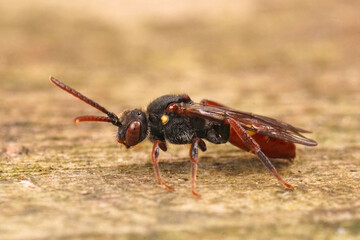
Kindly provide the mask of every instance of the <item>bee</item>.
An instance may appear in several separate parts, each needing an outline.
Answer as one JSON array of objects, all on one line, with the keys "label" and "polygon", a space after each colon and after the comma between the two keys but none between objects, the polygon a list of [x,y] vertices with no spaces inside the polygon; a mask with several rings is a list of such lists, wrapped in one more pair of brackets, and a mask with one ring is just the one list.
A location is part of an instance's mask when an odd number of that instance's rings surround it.
[{"label": "bee", "polygon": [[190,144],[191,176],[191,186],[193,195],[200,197],[196,190],[196,179],[198,164],[198,155],[199,149],[205,152],[207,148],[204,140],[216,144],[222,144],[229,142],[235,146],[256,155],[266,167],[286,189],[295,189],[283,180],[271,162],[268,158],[278,158],[293,159],[296,154],[296,144],[311,146],[316,146],[317,142],[302,135],[311,132],[272,118],[251,113],[236,110],[210,100],[205,99],[197,103],[193,102],[187,94],[175,95],[169,94],[157,98],[148,105],[146,112],[138,109],[123,112],[120,118],[96,102],[88,98],[79,92],[54,78],[50,76],[50,81],[58,87],[104,113],[107,116],[80,116],[75,118],[75,123],[90,121],[107,122],[113,124],[118,128],[116,136],[118,142],[128,148],[136,145],[147,138],[153,143],[152,154],[152,161],[156,178],[159,182],[169,190],[173,190],[172,186],[167,185],[161,176],[158,163],[160,150],[167,151],[167,143],[176,144]]}]

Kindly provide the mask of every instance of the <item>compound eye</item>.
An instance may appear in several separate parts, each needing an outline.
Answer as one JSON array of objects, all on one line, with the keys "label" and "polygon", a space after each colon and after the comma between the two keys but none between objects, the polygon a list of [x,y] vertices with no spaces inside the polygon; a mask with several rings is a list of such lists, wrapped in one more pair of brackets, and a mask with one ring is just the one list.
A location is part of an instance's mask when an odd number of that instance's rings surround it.
[{"label": "compound eye", "polygon": [[125,137],[126,139],[126,145],[130,146],[128,147],[136,145],[140,140],[141,129],[141,125],[139,121],[132,121],[129,125],[128,129],[127,129]]}]

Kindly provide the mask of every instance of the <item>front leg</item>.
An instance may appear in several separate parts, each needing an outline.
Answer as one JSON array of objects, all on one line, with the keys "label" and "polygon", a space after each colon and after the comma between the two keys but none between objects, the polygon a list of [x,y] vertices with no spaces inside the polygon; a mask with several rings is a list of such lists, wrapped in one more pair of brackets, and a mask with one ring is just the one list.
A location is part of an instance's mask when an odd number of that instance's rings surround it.
[{"label": "front leg", "polygon": [[191,176],[192,194],[196,196],[196,197],[200,197],[202,196],[195,192],[196,184],[196,180],[198,157],[198,149],[199,147],[202,151],[206,151],[206,145],[204,141],[202,139],[198,138],[194,138],[192,141],[192,143],[190,149],[191,168]]},{"label": "front leg", "polygon": [[161,177],[159,168],[158,161],[160,149],[164,151],[168,150],[167,149],[165,142],[159,140],[155,140],[152,151],[152,160],[154,168],[155,175],[160,184],[161,184],[167,188],[169,190],[173,191],[174,189],[173,187],[169,186],[165,183]]}]

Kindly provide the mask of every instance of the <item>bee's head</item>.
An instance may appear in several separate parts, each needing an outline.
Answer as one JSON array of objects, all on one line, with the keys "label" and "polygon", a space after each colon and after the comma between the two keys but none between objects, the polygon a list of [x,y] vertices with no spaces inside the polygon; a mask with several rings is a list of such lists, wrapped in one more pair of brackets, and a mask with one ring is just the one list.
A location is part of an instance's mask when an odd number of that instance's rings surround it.
[{"label": "bee's head", "polygon": [[147,118],[146,114],[142,111],[138,109],[127,111],[123,113],[120,119],[114,113],[110,112],[105,108],[96,102],[88,98],[79,92],[56,79],[50,76],[50,81],[57,86],[72,95],[76,97],[95,108],[106,114],[108,116],[80,116],[74,119],[75,123],[77,124],[84,121],[90,121],[109,122],[118,127],[117,137],[117,141],[122,144],[123,144],[128,148],[137,144],[145,139],[147,135],[148,131],[148,127]]},{"label": "bee's head", "polygon": [[118,127],[117,137],[117,141],[122,144],[124,144],[128,148],[137,144],[145,139],[147,135],[148,131],[148,124],[146,114],[142,111],[138,109],[133,110],[124,112],[121,117],[120,123]]}]

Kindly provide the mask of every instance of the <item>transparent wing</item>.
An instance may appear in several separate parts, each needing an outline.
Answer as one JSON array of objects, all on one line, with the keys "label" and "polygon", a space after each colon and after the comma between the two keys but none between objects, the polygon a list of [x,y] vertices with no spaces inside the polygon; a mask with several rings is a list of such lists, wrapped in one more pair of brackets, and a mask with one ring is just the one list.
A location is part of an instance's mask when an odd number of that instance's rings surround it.
[{"label": "transparent wing", "polygon": [[299,128],[293,126],[287,123],[271,118],[247,112],[238,111],[227,107],[221,106],[211,106],[195,103],[188,103],[190,104],[181,103],[180,106],[182,108],[185,115],[197,117],[220,122],[226,119],[226,118],[230,118],[239,123],[243,127],[247,130],[264,135],[275,138],[304,145],[311,146],[316,146],[317,142],[302,135],[301,133],[310,133],[309,131]]}]

